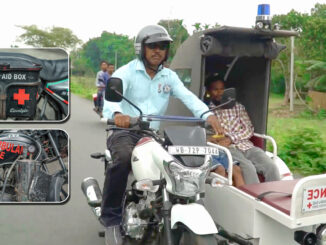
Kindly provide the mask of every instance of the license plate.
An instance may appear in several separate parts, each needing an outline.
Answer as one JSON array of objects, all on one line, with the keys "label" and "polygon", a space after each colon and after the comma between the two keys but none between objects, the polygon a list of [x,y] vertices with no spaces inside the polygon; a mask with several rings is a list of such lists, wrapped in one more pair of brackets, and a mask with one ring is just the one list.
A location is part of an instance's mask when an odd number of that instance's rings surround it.
[{"label": "license plate", "polygon": [[304,189],[303,194],[303,202],[302,211],[303,213],[308,212],[324,209],[326,209],[326,186],[315,186],[313,187],[312,187]]},{"label": "license plate", "polygon": [[168,150],[169,154],[174,155],[219,155],[219,151],[218,149],[214,147],[202,146],[168,146]]}]

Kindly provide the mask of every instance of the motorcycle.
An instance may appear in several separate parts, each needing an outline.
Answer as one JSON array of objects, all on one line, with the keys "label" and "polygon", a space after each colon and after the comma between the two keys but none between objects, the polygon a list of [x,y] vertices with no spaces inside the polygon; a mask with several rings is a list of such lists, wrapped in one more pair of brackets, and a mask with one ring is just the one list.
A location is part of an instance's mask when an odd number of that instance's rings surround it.
[{"label": "motorcycle", "polygon": [[[111,78],[106,93],[106,99],[117,103],[123,98],[140,111],[140,118],[132,118],[129,130],[112,126],[107,129],[109,135],[115,130],[128,130],[140,133],[144,135],[136,145],[132,153],[131,161],[132,173],[135,180],[128,184],[123,203],[123,209],[121,229],[126,241],[138,244],[152,243],[157,244],[216,244],[216,235],[218,231],[210,215],[202,203],[206,183],[215,188],[219,183],[216,178],[208,177],[211,167],[211,155],[219,155],[219,148],[207,146],[205,129],[203,120],[189,117],[143,115],[140,109],[122,95],[122,80],[115,78]],[[81,187],[83,192],[87,199],[88,203],[96,217],[100,218],[102,195],[97,180],[91,177],[83,180]],[[159,133],[149,127],[149,121],[164,121],[197,123],[201,126],[172,126],[164,128],[164,138]],[[92,158],[103,160],[106,168],[113,164],[110,152],[106,149],[105,154],[97,153],[91,154]],[[107,125],[114,125],[114,120],[107,120]],[[104,232],[99,234],[104,237]],[[127,182],[131,182],[131,176]]]},{"label": "motorcycle", "polygon": [[93,106],[94,104],[93,111],[101,118],[103,117],[102,112],[103,111],[99,108],[98,103],[98,95],[99,94],[95,93],[92,95],[93,99]]},{"label": "motorcycle", "polygon": [[0,182],[1,186],[0,191],[0,202],[62,202],[68,199],[68,170],[64,161],[68,156],[68,138],[66,132],[59,130],[5,130],[0,133]]},{"label": "motorcycle", "polygon": [[[92,95],[93,99],[93,105],[94,105],[93,109],[97,115],[101,118],[103,118],[102,112],[103,108],[100,108],[99,103],[98,92]],[[99,78],[99,82],[103,82],[101,83],[105,84],[108,82],[105,82],[103,78]],[[104,93],[105,88],[101,88],[103,89],[102,93]],[[102,96],[102,100],[104,100],[104,96]],[[104,104],[104,101],[103,102]]]},{"label": "motorcycle", "polygon": [[[54,60],[40,59],[26,54],[13,52],[0,52],[0,86],[5,99],[0,99],[2,108],[0,115],[1,119],[11,118],[15,120],[63,120],[68,117],[69,97],[69,72],[68,59],[60,59]],[[43,52],[47,52],[46,48]]]}]

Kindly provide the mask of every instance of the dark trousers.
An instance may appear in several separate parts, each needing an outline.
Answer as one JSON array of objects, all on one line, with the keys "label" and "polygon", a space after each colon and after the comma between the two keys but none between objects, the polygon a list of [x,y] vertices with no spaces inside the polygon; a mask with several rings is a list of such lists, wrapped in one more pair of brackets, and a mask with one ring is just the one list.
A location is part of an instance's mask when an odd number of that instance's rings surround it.
[{"label": "dark trousers", "polygon": [[105,227],[119,225],[122,219],[122,204],[124,193],[125,192],[129,173],[131,169],[131,158],[132,152],[136,144],[142,136],[138,134],[129,131],[117,130],[108,138],[107,142],[107,146],[110,151],[112,158],[113,162],[113,166],[108,166],[106,170],[105,180],[103,190],[102,204],[101,211],[101,216],[100,221]]},{"label": "dark trousers", "polygon": [[104,103],[104,96],[105,88],[100,88],[99,86],[97,94],[97,105],[99,109],[100,110],[102,111]]}]

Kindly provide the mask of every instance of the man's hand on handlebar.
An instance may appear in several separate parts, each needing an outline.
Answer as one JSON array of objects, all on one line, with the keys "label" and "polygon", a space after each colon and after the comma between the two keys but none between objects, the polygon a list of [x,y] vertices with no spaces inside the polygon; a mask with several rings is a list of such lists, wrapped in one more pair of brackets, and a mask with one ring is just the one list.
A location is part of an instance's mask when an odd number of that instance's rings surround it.
[{"label": "man's hand on handlebar", "polygon": [[224,134],[224,129],[222,128],[218,119],[215,115],[211,115],[206,119],[207,123],[211,125],[216,134]]},{"label": "man's hand on handlebar", "polygon": [[114,117],[114,121],[116,126],[118,127],[125,128],[129,128],[130,124],[130,116],[122,114],[123,113],[116,113]]}]

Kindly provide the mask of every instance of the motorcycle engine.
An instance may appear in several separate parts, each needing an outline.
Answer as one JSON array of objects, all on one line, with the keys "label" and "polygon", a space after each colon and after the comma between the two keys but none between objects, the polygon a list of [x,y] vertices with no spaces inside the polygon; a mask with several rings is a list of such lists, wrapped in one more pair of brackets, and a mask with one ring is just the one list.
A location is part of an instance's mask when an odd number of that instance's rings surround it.
[{"label": "motorcycle engine", "polygon": [[145,212],[150,209],[150,202],[154,200],[155,200],[155,193],[148,192],[145,196],[144,198],[140,199],[138,203],[132,202],[128,203],[126,207],[125,208],[125,214],[123,220],[123,227],[125,234],[126,235],[132,238],[137,239],[142,239],[143,236],[149,220],[149,216],[145,218],[140,214]]}]

